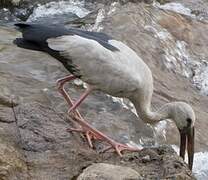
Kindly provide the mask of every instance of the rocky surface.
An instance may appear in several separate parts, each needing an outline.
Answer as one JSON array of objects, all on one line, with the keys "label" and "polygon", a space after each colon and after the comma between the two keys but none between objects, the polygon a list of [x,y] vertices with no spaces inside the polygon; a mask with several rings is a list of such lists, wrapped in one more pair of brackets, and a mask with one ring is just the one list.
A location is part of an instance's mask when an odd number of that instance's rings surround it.
[{"label": "rocky surface", "polygon": [[0,7],[7,7],[16,6],[20,4],[21,0],[1,0],[0,3]]},{"label": "rocky surface", "polygon": [[192,13],[198,17],[202,18],[203,20],[205,17],[206,21],[208,18],[208,4],[207,0],[172,0],[172,1],[170,0],[170,2],[174,2],[183,4],[186,7],[190,8]]},{"label": "rocky surface", "polygon": [[11,8],[17,6],[24,6],[30,4],[34,4],[32,5],[39,4],[44,4],[48,2],[50,2],[50,0],[32,0],[34,1],[28,0],[1,0],[0,3],[0,7],[7,7]]},{"label": "rocky surface", "polygon": [[134,170],[128,167],[118,166],[119,165],[114,165],[103,163],[95,163],[97,164],[93,164],[85,169],[82,174],[81,173],[77,179],[78,180],[98,180],[96,179],[104,180],[106,179],[117,180],[132,179],[139,180],[143,178]]},{"label": "rocky surface", "polygon": [[[18,48],[11,44],[13,39],[20,34],[10,28],[0,27],[0,34],[1,38],[0,49],[0,142],[0,179],[73,179],[77,179],[82,172],[87,173],[91,170],[90,165],[96,163],[104,163],[131,168],[131,172],[137,172],[143,179],[194,179],[184,162],[169,147],[153,148],[148,148],[136,153],[126,153],[122,159],[113,153],[98,153],[103,146],[100,142],[96,141],[93,150],[88,147],[85,140],[77,134],[67,133],[67,128],[74,125],[66,114],[67,107],[63,99],[57,92],[55,81],[68,73],[61,64],[45,54]],[[187,16],[180,15],[173,12],[161,10],[146,4],[137,4],[127,3],[122,6],[116,3],[114,7],[104,9],[105,17],[101,23],[97,23],[97,28],[123,41],[135,50],[149,66],[153,72],[155,89],[153,100],[153,106],[156,110],[165,102],[180,100],[190,103],[194,108],[197,115],[196,130],[196,151],[208,150],[207,133],[208,124],[206,120],[207,114],[207,97],[199,94],[198,90],[193,85],[191,79],[194,71],[185,68],[178,63],[181,59],[180,52],[170,51],[176,47],[176,41],[187,43],[186,47],[190,57],[198,62],[202,59],[207,58],[206,46],[207,41],[204,35],[208,27],[207,23],[198,21]],[[130,111],[101,92],[94,92],[85,102],[80,109],[88,121],[94,126],[120,142],[126,143],[132,141],[138,144],[142,142],[146,147],[157,143],[166,144],[178,144],[179,137],[178,132],[174,124],[168,121],[168,129],[165,136],[156,134],[152,128],[145,124]],[[76,99],[84,88],[71,83],[68,88],[69,93]],[[167,55],[176,57],[174,62],[167,62]],[[184,77],[184,68],[188,74],[188,78]],[[100,175],[105,176],[104,170]]]}]

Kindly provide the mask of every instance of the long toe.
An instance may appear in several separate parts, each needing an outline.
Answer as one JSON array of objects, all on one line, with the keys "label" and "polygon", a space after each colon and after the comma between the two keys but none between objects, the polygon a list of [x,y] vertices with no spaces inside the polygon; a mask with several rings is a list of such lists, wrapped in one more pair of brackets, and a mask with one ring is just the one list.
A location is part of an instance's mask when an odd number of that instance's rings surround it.
[{"label": "long toe", "polygon": [[98,135],[97,135],[94,133],[88,130],[86,130],[83,128],[68,128],[67,131],[70,132],[75,132],[82,133],[85,137],[87,141],[90,148],[93,148],[93,144],[92,141],[95,140],[101,139],[102,138]]},{"label": "long toe", "polygon": [[119,156],[122,156],[121,152],[125,150],[132,151],[139,151],[139,149],[127,146],[127,145],[116,142],[112,139],[107,136],[90,125],[83,119],[81,119],[75,115],[73,118],[81,127],[81,129],[76,129],[72,128],[68,130],[71,132],[79,132],[84,134],[87,139],[87,141],[89,145],[91,148],[93,147],[92,140],[97,140],[97,139],[101,141],[107,142],[110,146],[111,147],[106,149],[108,150],[112,149],[116,151]]},{"label": "long toe", "polygon": [[140,149],[132,147],[127,146],[127,145],[115,142],[110,143],[110,146],[109,146],[103,150],[102,151],[102,152],[106,152],[110,150],[112,150],[116,151],[117,154],[122,157],[122,151],[129,151],[133,152],[140,151]]}]

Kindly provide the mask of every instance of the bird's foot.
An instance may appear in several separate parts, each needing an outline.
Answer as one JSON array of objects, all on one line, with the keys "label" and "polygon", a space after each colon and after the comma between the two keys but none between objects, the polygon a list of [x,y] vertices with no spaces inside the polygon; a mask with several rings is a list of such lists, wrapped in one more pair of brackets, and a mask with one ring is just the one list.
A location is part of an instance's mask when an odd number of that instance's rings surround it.
[{"label": "bird's foot", "polygon": [[121,157],[122,157],[122,153],[120,152],[127,150],[125,151],[137,152],[135,151],[140,151],[140,149],[131,147],[127,145],[119,143],[114,141],[115,142],[110,143],[110,146],[101,151],[104,152],[108,151],[112,149],[116,151],[117,154]]},{"label": "bird's foot", "polygon": [[92,132],[88,130],[84,130],[83,128],[77,129],[79,128],[68,128],[67,131],[70,132],[78,132],[84,134],[85,138],[86,137],[88,144],[90,147],[91,148],[93,148],[92,140],[97,140],[102,138],[98,136],[97,136]]},{"label": "bird's foot", "polygon": [[140,149],[127,146],[127,145],[116,142],[115,141],[104,134],[91,126],[85,121],[84,120],[77,117],[78,116],[73,116],[73,118],[80,126],[81,124],[81,128],[77,129],[73,128],[69,128],[68,131],[71,132],[76,132],[83,133],[85,136],[90,147],[93,148],[93,145],[92,140],[98,140],[107,142],[109,145],[108,147],[101,151],[101,152],[105,152],[111,150],[111,149],[115,150],[118,155],[121,156],[122,156],[122,154],[121,152],[125,150],[130,151],[139,151]]}]

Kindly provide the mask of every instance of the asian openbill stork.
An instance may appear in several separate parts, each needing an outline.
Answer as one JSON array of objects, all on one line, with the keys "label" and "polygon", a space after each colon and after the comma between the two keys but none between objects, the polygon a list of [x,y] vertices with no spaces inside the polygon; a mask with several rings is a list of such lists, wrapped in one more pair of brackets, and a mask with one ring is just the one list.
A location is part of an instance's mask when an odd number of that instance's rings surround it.
[{"label": "asian openbill stork", "polygon": [[[193,110],[189,104],[182,102],[173,102],[163,105],[158,111],[154,112],[151,109],[151,102],[153,91],[153,80],[151,71],[141,58],[130,48],[123,43],[103,33],[97,32],[91,32],[73,28],[68,29],[62,26],[61,26],[18,23],[14,25],[22,32],[22,38],[17,38],[14,42],[17,46],[28,49],[42,51],[46,52],[61,62],[72,75],[67,76],[57,81],[59,91],[63,96],[70,107],[69,112],[72,118],[81,125],[81,129],[75,129],[71,128],[70,130],[84,133],[86,135],[89,145],[92,147],[91,139],[95,139],[97,138],[108,142],[117,152],[120,156],[122,150],[130,150],[134,151],[136,149],[116,142],[91,126],[84,120],[76,108],[80,105],[85,98],[94,90],[99,90],[116,97],[121,97],[128,98],[134,105],[139,115],[144,122],[152,124],[166,119],[170,119],[174,121],[180,133],[180,156],[184,159],[186,147],[187,147],[189,162],[189,168],[192,169],[194,153],[194,129],[195,115]],[[82,96],[74,103],[66,92],[64,88],[65,83],[77,78],[80,79],[87,83],[88,87]]]}]

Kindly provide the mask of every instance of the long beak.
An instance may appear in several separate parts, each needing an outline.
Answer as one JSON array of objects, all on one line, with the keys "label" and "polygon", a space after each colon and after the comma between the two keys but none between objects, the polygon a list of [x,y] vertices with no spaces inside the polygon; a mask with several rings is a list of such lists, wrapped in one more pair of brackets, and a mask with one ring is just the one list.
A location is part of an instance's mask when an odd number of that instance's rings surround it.
[{"label": "long beak", "polygon": [[179,130],[180,134],[180,155],[183,159],[184,161],[186,146],[187,144],[188,158],[188,163],[190,170],[192,170],[194,155],[194,127],[188,127],[187,129],[183,130]]}]

